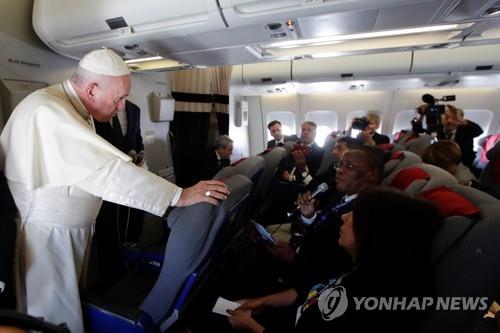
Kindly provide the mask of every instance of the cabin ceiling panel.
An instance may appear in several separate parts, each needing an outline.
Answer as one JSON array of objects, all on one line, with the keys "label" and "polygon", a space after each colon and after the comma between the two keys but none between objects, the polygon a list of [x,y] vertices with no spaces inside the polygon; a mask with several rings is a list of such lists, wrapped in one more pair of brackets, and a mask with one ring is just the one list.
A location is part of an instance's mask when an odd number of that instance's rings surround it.
[{"label": "cabin ceiling panel", "polygon": [[442,0],[433,0],[431,1],[423,1],[399,6],[395,6],[383,8],[380,11],[374,26],[374,30],[380,30],[397,29],[403,27],[408,27],[425,25],[431,23],[433,18],[443,2]]},{"label": "cabin ceiling panel", "polygon": [[344,34],[351,34],[364,32],[372,30],[378,13],[378,8],[371,9],[333,13],[321,15],[297,18],[298,26],[303,39],[305,39]]},{"label": "cabin ceiling panel", "polygon": [[236,28],[231,30],[225,29],[200,33],[187,36],[182,36],[165,39],[159,39],[147,42],[149,44],[154,45],[168,54],[173,53],[212,49],[216,48],[240,46],[248,44],[258,43],[262,41],[269,42],[273,41],[262,25],[252,25],[252,26]]},{"label": "cabin ceiling panel", "polygon": [[209,66],[227,64],[237,64],[242,62],[247,63],[255,62],[255,57],[248,52],[244,47],[232,47],[230,48],[218,49],[199,51],[201,52],[195,52],[177,53],[171,54],[172,58],[189,64],[194,64],[202,66]]},{"label": "cabin ceiling panel", "polygon": [[354,79],[380,75],[390,75],[405,74],[409,73],[411,65],[411,52],[394,52],[396,53],[362,55],[347,57],[341,57],[318,59],[293,61],[292,70],[292,77],[294,81],[303,81],[326,80]]}]

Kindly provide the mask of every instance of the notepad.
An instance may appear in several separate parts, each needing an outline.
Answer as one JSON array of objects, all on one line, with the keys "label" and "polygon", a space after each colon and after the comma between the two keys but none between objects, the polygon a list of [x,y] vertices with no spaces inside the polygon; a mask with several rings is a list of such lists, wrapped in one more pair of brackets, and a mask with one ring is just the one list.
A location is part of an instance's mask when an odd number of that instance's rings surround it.
[{"label": "notepad", "polygon": [[220,314],[226,316],[230,316],[227,312],[227,310],[234,310],[241,306],[241,304],[226,299],[221,297],[219,297],[216,302],[212,310],[215,313]]}]

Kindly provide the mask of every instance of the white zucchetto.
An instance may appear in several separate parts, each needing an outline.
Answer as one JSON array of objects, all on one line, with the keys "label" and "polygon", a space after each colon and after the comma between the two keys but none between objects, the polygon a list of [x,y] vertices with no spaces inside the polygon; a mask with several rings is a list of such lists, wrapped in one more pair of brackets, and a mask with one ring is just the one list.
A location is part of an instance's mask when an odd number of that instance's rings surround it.
[{"label": "white zucchetto", "polygon": [[79,67],[92,73],[109,76],[121,76],[130,74],[130,70],[121,57],[111,50],[106,48],[95,50],[88,53],[81,59],[79,63]]}]

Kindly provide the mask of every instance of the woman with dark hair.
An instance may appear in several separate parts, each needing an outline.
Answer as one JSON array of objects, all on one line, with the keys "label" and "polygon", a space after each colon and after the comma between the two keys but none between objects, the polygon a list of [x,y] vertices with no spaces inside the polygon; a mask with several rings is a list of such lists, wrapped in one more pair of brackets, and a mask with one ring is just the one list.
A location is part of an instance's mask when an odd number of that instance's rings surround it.
[{"label": "woman with dark hair", "polygon": [[[418,330],[418,321],[425,312],[419,310],[420,305],[411,307],[412,310],[406,310],[411,297],[433,296],[431,273],[430,248],[437,230],[441,223],[442,217],[438,210],[429,202],[413,198],[391,189],[374,188],[361,193],[357,198],[352,212],[342,215],[344,224],[341,229],[339,243],[353,258],[354,265],[352,270],[325,283],[316,285],[308,292],[288,291],[250,300],[245,300],[240,308],[231,312],[230,323],[236,328],[254,332],[270,332],[251,317],[251,311],[269,307],[277,307],[302,303],[297,312],[295,332],[354,332],[382,330],[386,332],[413,331]],[[398,302],[381,308],[382,299],[393,302],[397,296]],[[295,303],[304,298],[305,302]]]},{"label": "woman with dark hair", "polygon": [[441,140],[429,146],[425,149],[422,155],[422,162],[437,166],[451,173],[457,180],[460,184],[468,186],[474,181],[477,182],[476,178],[469,169],[469,168],[462,163],[462,155],[460,147],[456,142],[448,140]]}]

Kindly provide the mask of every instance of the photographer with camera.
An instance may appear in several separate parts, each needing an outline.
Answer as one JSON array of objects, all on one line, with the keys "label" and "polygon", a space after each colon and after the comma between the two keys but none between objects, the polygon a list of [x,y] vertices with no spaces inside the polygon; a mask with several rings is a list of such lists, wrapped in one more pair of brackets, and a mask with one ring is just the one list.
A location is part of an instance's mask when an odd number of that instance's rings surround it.
[{"label": "photographer with camera", "polygon": [[425,103],[417,108],[417,113],[420,115],[412,121],[413,131],[418,133],[423,132],[422,121],[423,117],[426,117],[427,128],[426,132],[437,137],[438,140],[450,140],[456,142],[459,146],[462,152],[462,163],[477,175],[479,170],[475,169],[472,164],[476,154],[473,148],[475,138],[483,133],[483,129],[476,123],[464,118],[464,111],[461,109],[449,104],[445,105],[437,105],[435,101],[451,101],[455,100],[455,95],[445,96],[440,99],[435,99],[431,94],[426,94],[421,98]]},{"label": "photographer with camera", "polygon": [[386,144],[390,143],[390,139],[385,135],[377,133],[376,131],[379,127],[380,123],[380,117],[375,113],[369,113],[366,117],[354,118],[352,122],[350,131],[352,135],[352,130],[356,130],[361,131],[355,137],[365,144],[372,145]]},{"label": "photographer with camera", "polygon": [[476,123],[464,118],[464,111],[452,105],[447,105],[444,115],[443,124],[443,138],[454,141],[460,146],[462,153],[462,160],[463,164],[476,173],[479,170],[475,170],[472,164],[476,154],[473,148],[474,143],[473,141],[475,137],[479,136],[483,133],[483,129]]}]

